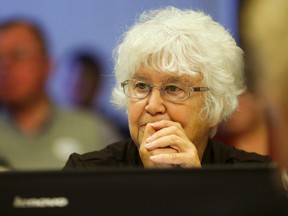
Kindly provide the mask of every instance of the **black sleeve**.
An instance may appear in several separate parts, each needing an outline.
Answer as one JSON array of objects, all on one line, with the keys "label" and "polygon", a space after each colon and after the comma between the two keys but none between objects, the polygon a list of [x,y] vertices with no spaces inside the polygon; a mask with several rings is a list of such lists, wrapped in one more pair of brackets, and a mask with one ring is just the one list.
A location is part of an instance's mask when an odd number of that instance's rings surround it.
[{"label": "black sleeve", "polygon": [[64,170],[91,170],[96,169],[100,167],[117,167],[119,162],[116,161],[114,157],[110,156],[108,149],[103,149],[105,150],[91,152],[87,153],[81,155],[76,153],[71,154],[63,169]]},{"label": "black sleeve", "polygon": [[127,140],[117,142],[109,145],[103,149],[96,151],[80,154],[75,153],[71,154],[63,169],[64,170],[79,170],[96,169],[100,167],[108,167],[131,166],[137,166],[137,165],[141,166],[141,162],[139,156],[137,148],[130,138]]},{"label": "black sleeve", "polygon": [[237,149],[235,147],[225,144],[222,143],[218,141],[209,140],[208,144],[204,152],[201,163],[204,165],[211,164],[228,164],[249,163],[268,163],[272,162],[271,158],[267,156],[263,156],[255,153],[252,153]]}]

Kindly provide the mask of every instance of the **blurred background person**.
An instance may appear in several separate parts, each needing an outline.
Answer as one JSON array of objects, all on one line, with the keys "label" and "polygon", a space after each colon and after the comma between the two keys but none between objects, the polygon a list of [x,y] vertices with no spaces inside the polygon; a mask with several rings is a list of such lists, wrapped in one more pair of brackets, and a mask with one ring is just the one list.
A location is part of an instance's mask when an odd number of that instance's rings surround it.
[{"label": "blurred background person", "polygon": [[[273,147],[271,141],[270,133],[271,123],[269,119],[267,119],[267,101],[263,99],[264,93],[259,89],[260,85],[259,81],[263,79],[263,73],[257,65],[256,59],[260,53],[256,54],[260,49],[262,50],[265,46],[266,41],[261,41],[253,37],[264,32],[264,22],[259,20],[258,24],[255,23],[255,19],[258,15],[260,10],[259,5],[261,8],[259,1],[240,1],[239,14],[239,31],[240,45],[243,49],[245,54],[244,56],[245,60],[245,73],[247,86],[247,90],[239,97],[239,105],[237,111],[226,121],[221,123],[214,139],[220,140],[241,149],[251,152],[255,152],[264,155],[269,155],[275,158],[273,155]],[[274,36],[270,35],[270,40],[274,40]],[[262,62],[262,64],[268,64],[268,57],[266,62]],[[266,90],[264,92],[272,88],[265,86]],[[272,6],[270,10],[274,10]],[[269,49],[264,52],[269,52]],[[268,3],[261,3],[264,5]]]},{"label": "blurred background person", "polygon": [[0,117],[0,157],[10,165],[10,169],[26,170],[33,169],[58,169],[62,168],[69,154],[80,151],[85,152],[89,150],[102,148],[115,139],[112,135],[103,133],[101,124],[95,116],[89,112],[83,112],[72,110],[63,110],[55,106],[46,92],[46,82],[52,70],[52,61],[49,54],[46,38],[40,26],[33,21],[28,19],[18,18],[13,18],[0,23],[0,88],[2,104],[2,109]]},{"label": "blurred background person", "polygon": [[269,135],[269,127],[267,119],[265,113],[265,107],[262,100],[261,101],[253,91],[249,89],[239,96],[239,104],[237,110],[232,114],[231,118],[226,121],[222,122],[219,127],[216,135],[214,139],[219,140],[240,149],[250,152],[254,152],[263,155],[271,155]]},{"label": "blurred background person", "polygon": [[103,106],[101,106],[101,102],[99,98],[102,94],[103,88],[103,76],[105,76],[105,68],[102,59],[101,53],[95,49],[82,47],[75,50],[68,54],[68,75],[66,80],[65,78],[65,82],[68,106],[78,109],[86,111],[90,111],[94,113],[101,123],[102,127],[106,132],[107,136],[114,136],[116,140],[120,140],[124,138],[129,137],[128,124],[126,127],[119,122],[114,120],[103,110]]},{"label": "blurred background person", "polygon": [[288,121],[288,55],[288,1],[284,0],[279,0],[275,1],[271,0],[257,0],[251,1],[243,0],[240,12],[240,32],[242,40],[242,44],[243,48],[246,53],[246,61],[250,70],[254,77],[258,78],[254,80],[257,93],[265,105],[265,111],[266,117],[269,122],[269,137],[270,141],[272,158],[277,161],[283,169],[286,177],[286,186],[288,190],[288,143],[287,139]]},{"label": "blurred background person", "polygon": [[67,89],[69,104],[76,107],[86,109],[95,109],[97,105],[97,99],[100,94],[101,86],[101,77],[105,74],[102,72],[103,68],[100,55],[99,57],[91,51],[86,50],[88,49],[83,48],[83,49],[72,52],[70,59],[70,64],[68,68],[69,70],[69,79],[66,80],[68,87]]}]

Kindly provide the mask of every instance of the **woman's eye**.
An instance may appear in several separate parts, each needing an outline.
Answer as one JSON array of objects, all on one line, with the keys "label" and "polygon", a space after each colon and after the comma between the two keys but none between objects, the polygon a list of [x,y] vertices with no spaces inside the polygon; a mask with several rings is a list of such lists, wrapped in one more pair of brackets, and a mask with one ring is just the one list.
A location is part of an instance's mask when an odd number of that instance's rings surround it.
[{"label": "woman's eye", "polygon": [[169,85],[165,87],[165,91],[174,92],[179,91],[183,91],[183,89],[175,85]]},{"label": "woman's eye", "polygon": [[139,82],[135,84],[135,89],[144,90],[149,89],[149,85],[145,83],[141,82]]}]

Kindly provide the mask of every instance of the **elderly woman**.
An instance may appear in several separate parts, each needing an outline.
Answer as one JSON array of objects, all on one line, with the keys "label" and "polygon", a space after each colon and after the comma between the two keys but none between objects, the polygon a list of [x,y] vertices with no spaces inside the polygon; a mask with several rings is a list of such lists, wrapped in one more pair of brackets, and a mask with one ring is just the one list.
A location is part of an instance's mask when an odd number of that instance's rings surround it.
[{"label": "elderly woman", "polygon": [[244,91],[245,87],[243,76],[243,53],[229,33],[220,25],[201,12],[196,12],[192,10],[181,10],[171,7],[163,9],[144,12],[134,26],[129,29],[124,36],[122,41],[115,51],[115,72],[116,84],[112,97],[112,102],[118,106],[127,108],[127,112],[131,139],[114,143],[101,150],[80,155],[75,153],[71,155],[64,169],[87,169],[102,166],[125,166],[154,167],[199,167],[206,164],[225,164],[243,162],[270,162],[269,158],[253,153],[248,153],[227,145],[210,140],[215,135],[218,123],[230,117],[237,106],[239,95]]}]

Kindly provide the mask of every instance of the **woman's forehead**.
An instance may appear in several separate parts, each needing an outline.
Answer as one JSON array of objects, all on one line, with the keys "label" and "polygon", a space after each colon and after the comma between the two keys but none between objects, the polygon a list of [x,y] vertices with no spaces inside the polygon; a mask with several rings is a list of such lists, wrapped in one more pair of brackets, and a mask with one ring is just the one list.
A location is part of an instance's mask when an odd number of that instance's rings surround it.
[{"label": "woman's forehead", "polygon": [[173,82],[177,82],[194,83],[199,82],[202,80],[200,75],[191,75],[183,73],[171,72],[163,72],[155,71],[139,70],[132,75],[132,78],[147,81],[160,81],[165,82],[169,81]]}]

